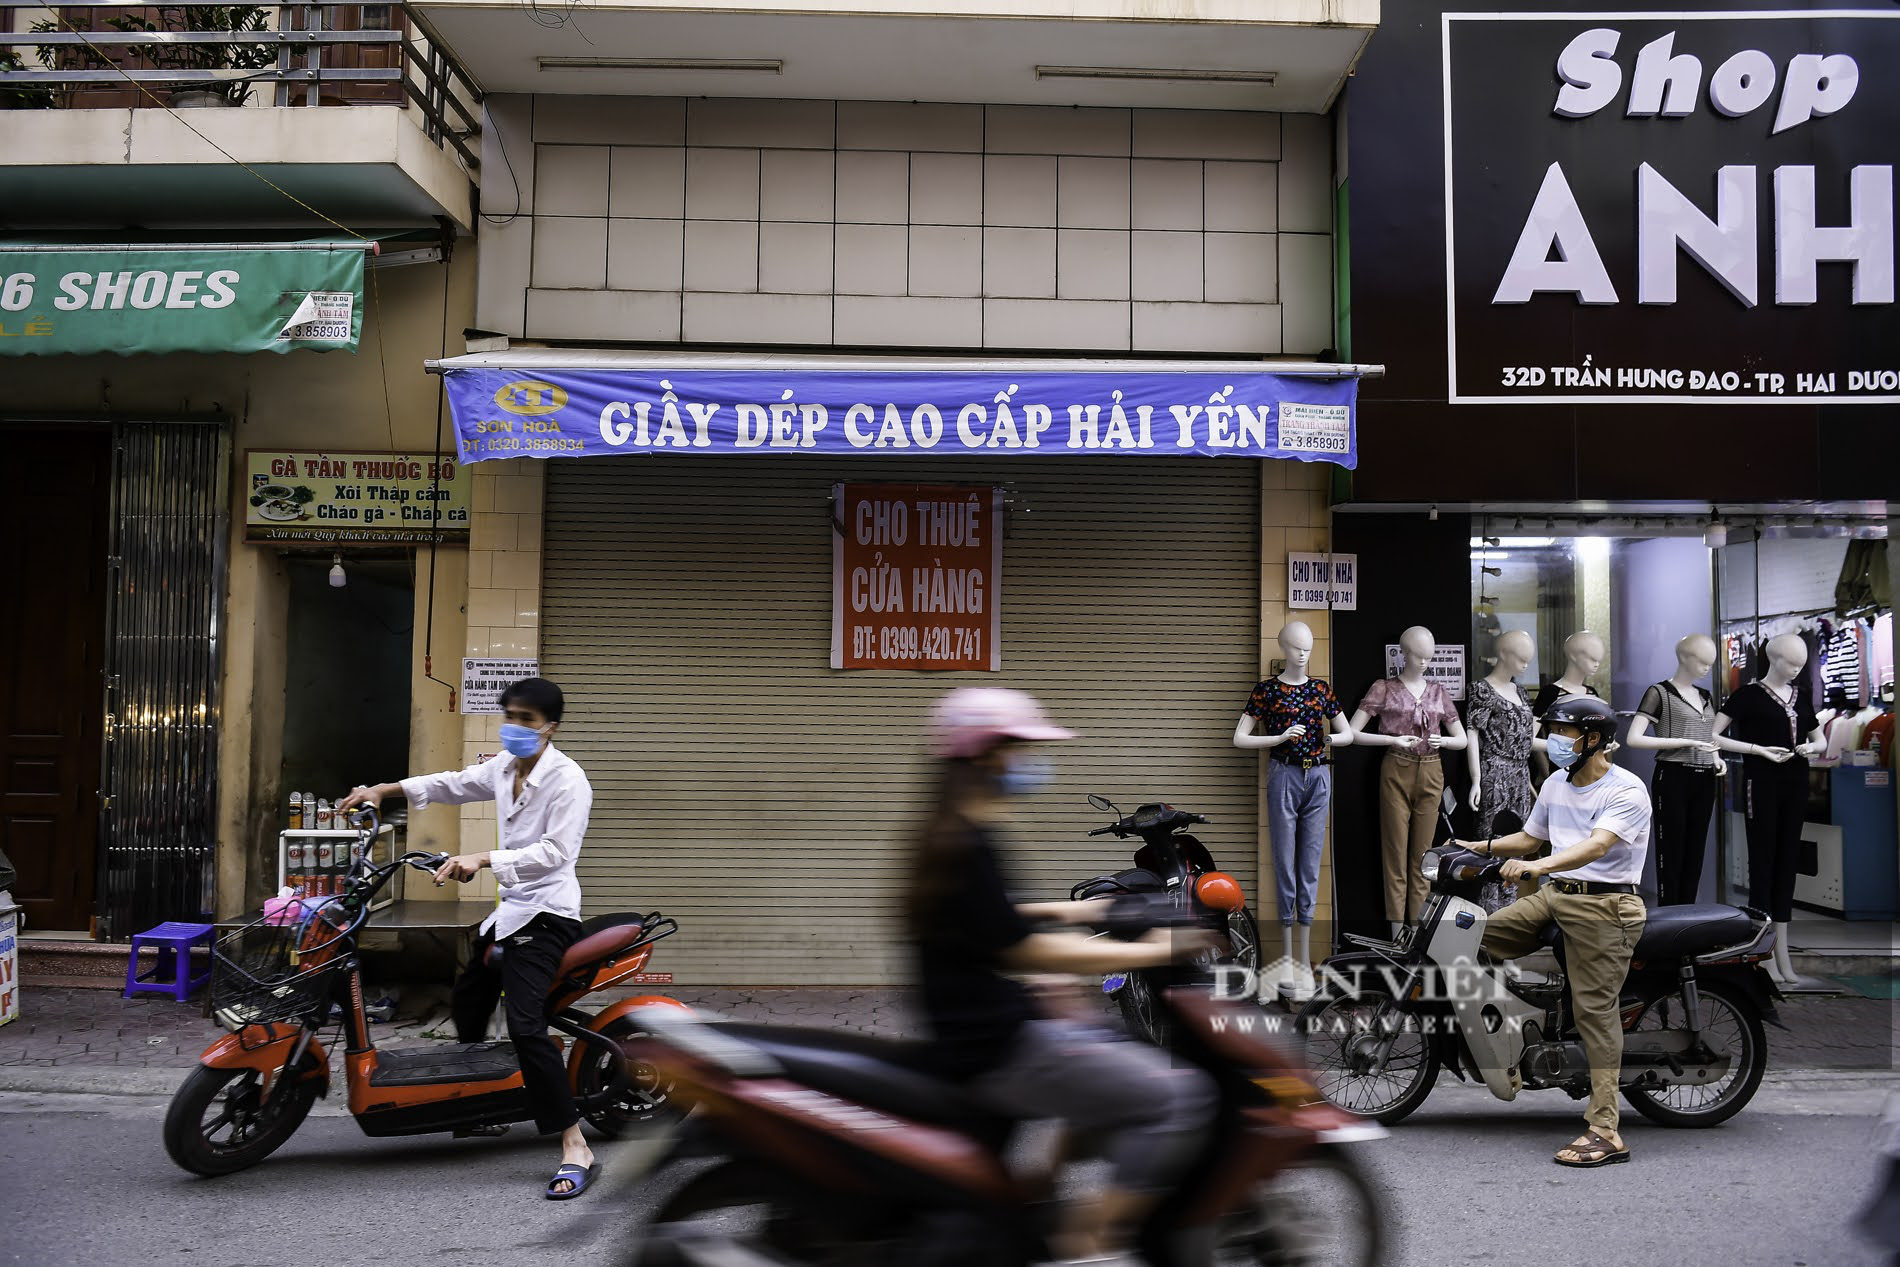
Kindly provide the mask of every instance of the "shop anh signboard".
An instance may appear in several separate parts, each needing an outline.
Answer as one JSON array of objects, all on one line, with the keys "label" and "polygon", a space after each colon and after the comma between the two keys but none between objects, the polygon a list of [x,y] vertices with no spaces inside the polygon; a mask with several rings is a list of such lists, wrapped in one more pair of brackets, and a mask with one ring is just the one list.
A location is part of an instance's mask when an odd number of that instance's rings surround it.
[{"label": "shop anh signboard", "polygon": [[466,543],[469,530],[469,476],[453,458],[430,454],[390,453],[323,453],[253,450],[246,453],[246,541],[255,542],[335,544],[429,542]]},{"label": "shop anh signboard", "polygon": [[515,369],[481,366],[443,367],[462,462],[506,458],[661,453],[929,456],[1197,455],[1329,461],[1351,469],[1356,463],[1353,417],[1357,378],[1275,373],[1250,365],[1214,372],[1133,369],[1050,372],[957,370],[756,370]]},{"label": "shop anh signboard", "polygon": [[0,356],[103,353],[238,352],[355,349],[360,335],[366,249],[374,243],[176,246],[19,244],[0,243]]},{"label": "shop anh signboard", "polygon": [[1900,308],[1896,308],[1894,144],[1900,102],[1900,10],[1606,12],[1447,12],[1441,15],[1448,399],[1455,403],[1539,403],[1721,401],[1795,404],[1900,402]]},{"label": "shop anh signboard", "polygon": [[1000,497],[991,487],[844,483],[834,486],[833,563],[834,601],[830,665],[833,669],[1000,670],[999,607],[1002,554]]}]

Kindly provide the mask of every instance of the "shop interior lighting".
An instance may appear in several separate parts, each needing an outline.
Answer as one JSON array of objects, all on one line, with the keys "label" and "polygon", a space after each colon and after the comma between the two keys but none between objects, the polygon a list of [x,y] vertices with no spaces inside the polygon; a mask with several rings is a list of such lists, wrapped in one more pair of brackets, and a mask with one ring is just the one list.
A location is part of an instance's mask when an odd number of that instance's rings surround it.
[{"label": "shop interior lighting", "polygon": [[778,59],[700,58],[667,58],[577,57],[547,56],[537,58],[538,67],[543,70],[604,70],[697,72],[702,71],[743,72],[782,74],[783,61]]},{"label": "shop interior lighting", "polygon": [[328,574],[329,585],[334,588],[344,588],[347,584],[347,576],[341,561],[341,555],[337,554],[333,556],[333,565]]},{"label": "shop interior lighting", "polygon": [[1708,524],[1703,535],[1706,547],[1713,549],[1718,549],[1726,546],[1728,542],[1728,528],[1726,524],[1718,519]]},{"label": "shop interior lighting", "polygon": [[1208,83],[1241,83],[1269,86],[1275,83],[1278,72],[1267,70],[1226,69],[1206,69],[1037,65],[1034,72],[1037,79],[1086,79]]},{"label": "shop interior lighting", "polygon": [[1475,549],[1470,552],[1469,556],[1471,560],[1493,561],[1509,559],[1510,555],[1508,551],[1498,550]]},{"label": "shop interior lighting", "polygon": [[1552,546],[1555,542],[1555,538],[1550,536],[1505,536],[1501,537],[1471,537],[1469,544],[1474,549],[1489,546],[1522,549],[1532,549]]}]

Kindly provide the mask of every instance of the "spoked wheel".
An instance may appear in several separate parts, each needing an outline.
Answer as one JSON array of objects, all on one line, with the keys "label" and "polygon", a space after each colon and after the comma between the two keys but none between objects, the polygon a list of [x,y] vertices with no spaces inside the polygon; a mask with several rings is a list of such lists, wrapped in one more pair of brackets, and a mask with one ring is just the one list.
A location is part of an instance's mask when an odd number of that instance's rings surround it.
[{"label": "spoked wheel", "polygon": [[1232,960],[1256,973],[1261,965],[1260,941],[1257,923],[1249,908],[1243,907],[1227,915],[1226,928]]},{"label": "spoked wheel", "polygon": [[1352,1157],[1334,1147],[1262,1185],[1249,1207],[1221,1221],[1214,1261],[1217,1267],[1381,1267],[1386,1261],[1384,1214],[1372,1184]]},{"label": "spoked wheel", "polygon": [[[1766,1042],[1763,1024],[1754,1006],[1725,983],[1699,984],[1702,1041],[1718,1059],[1727,1058],[1727,1069],[1720,1078],[1702,1084],[1680,1084],[1657,1087],[1625,1086],[1623,1095],[1638,1112],[1658,1124],[1695,1129],[1720,1124],[1741,1110],[1757,1092],[1765,1070]],[[1671,994],[1651,1002],[1639,1017],[1631,1033],[1684,1032],[1689,1024],[1680,995]],[[1694,1062],[1684,1061],[1686,1072],[1699,1068]]]},{"label": "spoked wheel", "polygon": [[202,1176],[219,1176],[249,1167],[271,1154],[291,1136],[307,1115],[317,1093],[316,1082],[282,1073],[266,1098],[260,1073],[253,1069],[199,1067],[188,1076],[168,1108],[163,1133],[167,1152],[180,1167]]},{"label": "spoked wheel", "polygon": [[752,1267],[844,1267],[877,1263],[876,1248],[836,1235],[787,1190],[783,1180],[767,1171],[735,1162],[724,1162],[696,1176],[658,1208],[640,1245],[627,1260],[628,1267],[695,1267],[699,1264],[742,1263]]},{"label": "spoked wheel", "polygon": [[[1416,1011],[1394,1007],[1392,996],[1383,989],[1361,985],[1357,998],[1331,991],[1315,997],[1299,1014],[1299,1031],[1305,1037],[1307,1059],[1316,1085],[1329,1102],[1348,1112],[1391,1125],[1412,1113],[1429,1095],[1440,1069],[1439,1056]],[[1393,1037],[1382,1063],[1378,1058],[1389,1032]]]},{"label": "spoked wheel", "polygon": [[[670,1080],[663,1080],[651,1065],[636,1059],[631,1062],[628,1084],[617,1097],[602,1107],[585,1111],[584,1115],[589,1124],[607,1138],[616,1138],[637,1127],[665,1116],[671,1099],[672,1087]],[[584,1097],[612,1085],[615,1075],[616,1055],[588,1042],[577,1055],[580,1065],[576,1081],[576,1095]],[[618,1043],[642,1037],[646,1034],[631,1019],[623,1017],[609,1025],[603,1032]]]},{"label": "spoked wheel", "polygon": [[1115,996],[1126,1026],[1132,1037],[1165,1048],[1169,1038],[1169,1020],[1150,981],[1145,973],[1136,971],[1128,974],[1126,982]]}]

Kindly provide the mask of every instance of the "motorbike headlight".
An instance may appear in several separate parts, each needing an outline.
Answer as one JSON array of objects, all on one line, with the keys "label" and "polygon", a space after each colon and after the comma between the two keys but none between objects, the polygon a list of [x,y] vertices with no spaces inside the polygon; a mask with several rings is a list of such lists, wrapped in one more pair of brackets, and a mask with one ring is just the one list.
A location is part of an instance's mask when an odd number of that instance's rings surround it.
[{"label": "motorbike headlight", "polygon": [[1420,865],[1421,875],[1430,883],[1434,883],[1439,879],[1441,868],[1442,859],[1440,854],[1434,850],[1426,853]]}]

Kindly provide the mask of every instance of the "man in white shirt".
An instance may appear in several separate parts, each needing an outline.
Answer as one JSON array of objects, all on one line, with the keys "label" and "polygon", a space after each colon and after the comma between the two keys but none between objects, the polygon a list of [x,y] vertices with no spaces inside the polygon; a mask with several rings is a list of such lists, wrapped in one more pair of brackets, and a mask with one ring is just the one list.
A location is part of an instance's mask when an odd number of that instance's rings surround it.
[{"label": "man in white shirt", "polygon": [[[1586,1134],[1555,1154],[1556,1162],[1570,1167],[1594,1167],[1628,1160],[1629,1153],[1618,1132],[1618,1085],[1623,1046],[1619,999],[1631,956],[1647,918],[1637,890],[1650,840],[1651,800],[1641,779],[1611,762],[1616,716],[1600,699],[1580,694],[1562,699],[1546,713],[1548,755],[1558,771],[1545,781],[1523,831],[1490,842],[1460,844],[1479,853],[1514,857],[1502,869],[1503,880],[1549,877],[1540,889],[1490,916],[1480,949],[1498,959],[1516,958],[1538,949],[1543,928],[1554,922],[1563,933],[1571,1004],[1592,1072]],[[1539,853],[1548,841],[1551,856],[1518,861]]]},{"label": "man in white shirt", "polygon": [[[356,789],[341,803],[344,809],[402,793],[414,807],[495,800],[502,848],[451,857],[435,872],[435,883],[470,881],[484,866],[494,871],[500,891],[497,909],[481,924],[469,965],[454,984],[451,1007],[460,1042],[482,1042],[498,1000],[505,992],[507,1024],[541,1134],[562,1132],[562,1164],[545,1190],[551,1200],[578,1196],[591,1182],[595,1158],[585,1139],[558,1047],[548,1036],[547,997],[562,957],[579,937],[581,894],[575,870],[591,809],[591,786],[578,764],[551,745],[565,708],[562,693],[553,682],[537,677],[515,682],[501,694],[503,754],[469,768]],[[486,963],[489,946],[502,946],[498,969]]]}]

